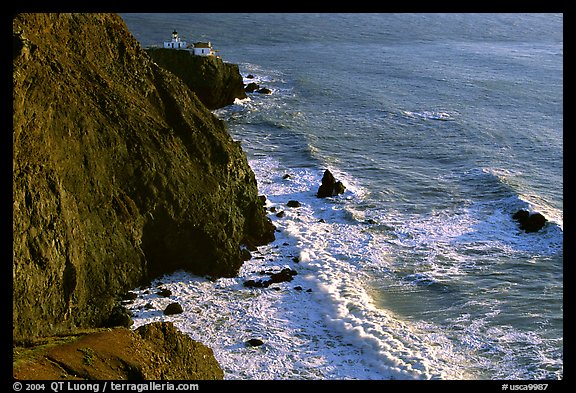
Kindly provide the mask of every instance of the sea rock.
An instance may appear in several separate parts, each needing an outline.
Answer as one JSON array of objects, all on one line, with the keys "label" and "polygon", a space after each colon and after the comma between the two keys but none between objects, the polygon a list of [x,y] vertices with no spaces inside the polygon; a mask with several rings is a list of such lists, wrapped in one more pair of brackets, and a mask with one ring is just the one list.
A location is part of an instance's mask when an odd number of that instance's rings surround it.
[{"label": "sea rock", "polygon": [[[242,245],[258,246],[273,241],[275,229],[259,199],[256,180],[240,144],[233,140],[224,125],[181,79],[155,63],[130,33],[121,17],[113,14],[68,14],[32,13],[14,15],[12,19],[14,45],[13,68],[12,166],[13,296],[13,334],[16,339],[52,335],[72,329],[101,326],[106,323],[120,294],[154,278],[181,269],[200,275],[234,277],[243,264]],[[206,60],[207,69],[218,60]]]},{"label": "sea rock", "polygon": [[256,346],[260,346],[264,344],[264,343],[261,339],[253,338],[246,341],[246,343],[247,346],[255,347]]},{"label": "sea rock", "polygon": [[334,196],[344,193],[346,188],[342,182],[335,179],[333,175],[329,170],[325,170],[322,180],[322,182],[317,192],[317,197],[322,198]]},{"label": "sea rock", "polygon": [[258,88],[257,93],[262,94],[270,94],[272,93],[271,89],[264,87],[259,89]]},{"label": "sea rock", "polygon": [[253,82],[247,84],[245,88],[245,92],[250,93],[252,93],[258,90],[260,87],[257,83]]},{"label": "sea rock", "polygon": [[270,279],[266,280],[253,280],[251,279],[244,282],[243,285],[248,288],[266,288],[275,283],[279,283],[283,282],[292,281],[294,276],[298,274],[297,271],[289,268],[285,268],[278,272],[260,272],[263,274],[270,275]]},{"label": "sea rock", "polygon": [[532,232],[536,232],[543,228],[548,220],[540,213],[536,213],[530,214],[528,210],[521,209],[512,215],[513,219],[519,222],[521,229],[528,233]]},{"label": "sea rock", "polygon": [[137,298],[137,294],[135,292],[129,291],[121,295],[121,300],[126,301],[132,301],[136,299]]},{"label": "sea rock", "polygon": [[172,303],[171,303],[165,308],[164,313],[166,315],[173,315],[183,313],[183,309],[181,305],[179,303],[175,302],[174,302]]},{"label": "sea rock", "polygon": [[155,293],[158,294],[159,296],[166,297],[170,297],[172,295],[172,291],[166,288],[161,288],[161,290]]},{"label": "sea rock", "polygon": [[288,268],[284,268],[279,272],[270,274],[270,280],[267,281],[267,286],[273,283],[277,283],[289,281],[292,281],[294,276],[298,274],[296,270]]},{"label": "sea rock", "polygon": [[255,280],[249,279],[251,280],[248,280],[243,283],[244,287],[251,288],[261,288],[265,287],[264,282],[261,280]]},{"label": "sea rock", "polygon": [[121,305],[116,305],[112,310],[107,320],[104,325],[107,327],[130,327],[134,323],[132,319],[133,315],[132,312]]},{"label": "sea rock", "polygon": [[290,200],[287,202],[287,206],[290,207],[294,208],[301,207],[301,203],[299,201],[295,200]]},{"label": "sea rock", "polygon": [[252,256],[251,252],[247,249],[242,249],[241,252],[241,256],[243,261],[247,261],[251,259],[252,257]]},{"label": "sea rock", "polygon": [[281,218],[285,217],[286,215],[285,211],[281,211],[277,213],[276,216],[276,217]]}]

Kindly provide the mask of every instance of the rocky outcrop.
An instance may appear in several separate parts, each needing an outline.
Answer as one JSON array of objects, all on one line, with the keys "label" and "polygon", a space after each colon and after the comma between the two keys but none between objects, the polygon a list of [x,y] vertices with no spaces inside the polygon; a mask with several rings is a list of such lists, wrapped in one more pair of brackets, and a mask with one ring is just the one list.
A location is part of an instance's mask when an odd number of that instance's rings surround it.
[{"label": "rocky outcrop", "polygon": [[344,193],[346,187],[345,187],[341,181],[337,181],[329,170],[326,170],[323,175],[322,182],[317,192],[317,197],[322,198],[334,196]]},{"label": "rocky outcrop", "polygon": [[288,268],[284,268],[279,272],[263,272],[263,274],[267,274],[271,277],[267,280],[248,280],[243,283],[244,286],[250,288],[268,288],[271,284],[285,282],[293,280],[294,276],[298,274],[296,270]]},{"label": "rocky outcrop", "polygon": [[77,379],[100,380],[208,380],[223,379],[224,374],[216,360],[211,349],[180,332],[170,322],[157,322],[137,328],[134,332],[124,328],[119,328],[69,336],[47,338],[31,343],[26,347],[14,347],[14,358],[13,377],[22,380],[62,380]]},{"label": "rocky outcrop", "polygon": [[520,229],[521,229],[528,233],[536,232],[543,228],[547,221],[547,220],[543,215],[539,213],[535,213],[531,214],[526,210],[520,210],[513,214],[512,218],[519,222]]},{"label": "rocky outcrop", "polygon": [[242,245],[261,245],[274,239],[274,229],[258,196],[255,177],[239,144],[232,140],[223,123],[214,116],[181,80],[154,63],[130,33],[119,16],[106,14],[39,14],[17,14],[13,20],[13,331],[15,339],[61,333],[71,329],[105,325],[120,294],[161,274],[181,268],[200,275],[235,276],[243,262]]},{"label": "rocky outcrop", "polygon": [[196,56],[185,50],[178,50],[159,48],[150,48],[145,50],[157,64],[181,78],[185,83],[209,109],[217,109],[234,103],[236,98],[243,99],[247,97],[244,88],[243,81],[238,65],[224,62],[221,58],[214,56]]}]

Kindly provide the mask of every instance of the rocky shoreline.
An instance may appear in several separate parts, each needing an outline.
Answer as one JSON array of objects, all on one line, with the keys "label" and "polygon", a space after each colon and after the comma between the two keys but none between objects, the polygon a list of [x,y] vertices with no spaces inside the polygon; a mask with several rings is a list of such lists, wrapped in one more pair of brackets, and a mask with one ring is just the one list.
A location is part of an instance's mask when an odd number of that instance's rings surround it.
[{"label": "rocky shoreline", "polygon": [[[119,304],[126,292],[164,274],[180,269],[196,274],[232,278],[246,259],[246,250],[274,241],[274,229],[258,194],[255,176],[239,143],[233,140],[222,122],[204,105],[202,93],[191,90],[182,79],[156,64],[131,34],[120,17],[113,14],[17,14],[13,19],[13,328],[14,355],[38,351],[37,363],[14,364],[14,377],[40,379],[45,377],[167,379],[222,379],[210,350],[187,340],[169,324],[147,328],[151,336],[121,328],[84,334],[86,330],[130,325],[130,318]],[[149,366],[158,362],[158,356],[182,360],[182,365],[172,369]],[[134,354],[136,363],[113,351],[126,347],[131,342],[143,351]],[[43,353],[41,344],[64,342]],[[170,349],[155,341],[177,344]],[[91,365],[78,362],[88,355]],[[98,343],[115,347],[100,348]]]}]

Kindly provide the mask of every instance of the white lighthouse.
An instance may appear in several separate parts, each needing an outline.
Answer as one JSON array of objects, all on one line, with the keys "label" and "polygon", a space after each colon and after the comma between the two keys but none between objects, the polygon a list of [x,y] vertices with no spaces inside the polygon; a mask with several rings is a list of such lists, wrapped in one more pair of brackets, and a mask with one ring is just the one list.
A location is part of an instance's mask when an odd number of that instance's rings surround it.
[{"label": "white lighthouse", "polygon": [[216,52],[212,47],[212,46],[211,42],[197,42],[193,44],[193,51],[194,55],[201,56],[213,56],[217,53]]},{"label": "white lighthouse", "polygon": [[186,49],[187,45],[186,41],[182,41],[180,37],[179,38],[178,33],[175,29],[172,34],[172,38],[171,41],[164,41],[164,48],[177,49]]}]

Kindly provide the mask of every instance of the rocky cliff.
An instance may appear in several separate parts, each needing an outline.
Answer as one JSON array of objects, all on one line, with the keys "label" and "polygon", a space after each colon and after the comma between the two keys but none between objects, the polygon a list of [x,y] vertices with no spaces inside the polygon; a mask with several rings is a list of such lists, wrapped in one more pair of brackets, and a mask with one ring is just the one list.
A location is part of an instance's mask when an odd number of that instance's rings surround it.
[{"label": "rocky cliff", "polygon": [[273,226],[267,218],[257,193],[256,180],[239,143],[233,141],[223,125],[179,79],[153,62],[130,33],[119,16],[104,14],[19,14],[13,20],[13,329],[15,339],[53,334],[84,326],[101,326],[106,322],[119,294],[163,273],[185,269],[200,275],[234,276],[242,263],[242,245],[261,245],[274,239]]},{"label": "rocky cliff", "polygon": [[159,48],[150,48],[145,50],[157,64],[181,78],[185,83],[209,109],[217,109],[233,103],[236,98],[242,99],[247,97],[244,88],[243,79],[236,64],[225,63],[221,58],[213,56],[196,56],[185,50],[179,50]]}]

